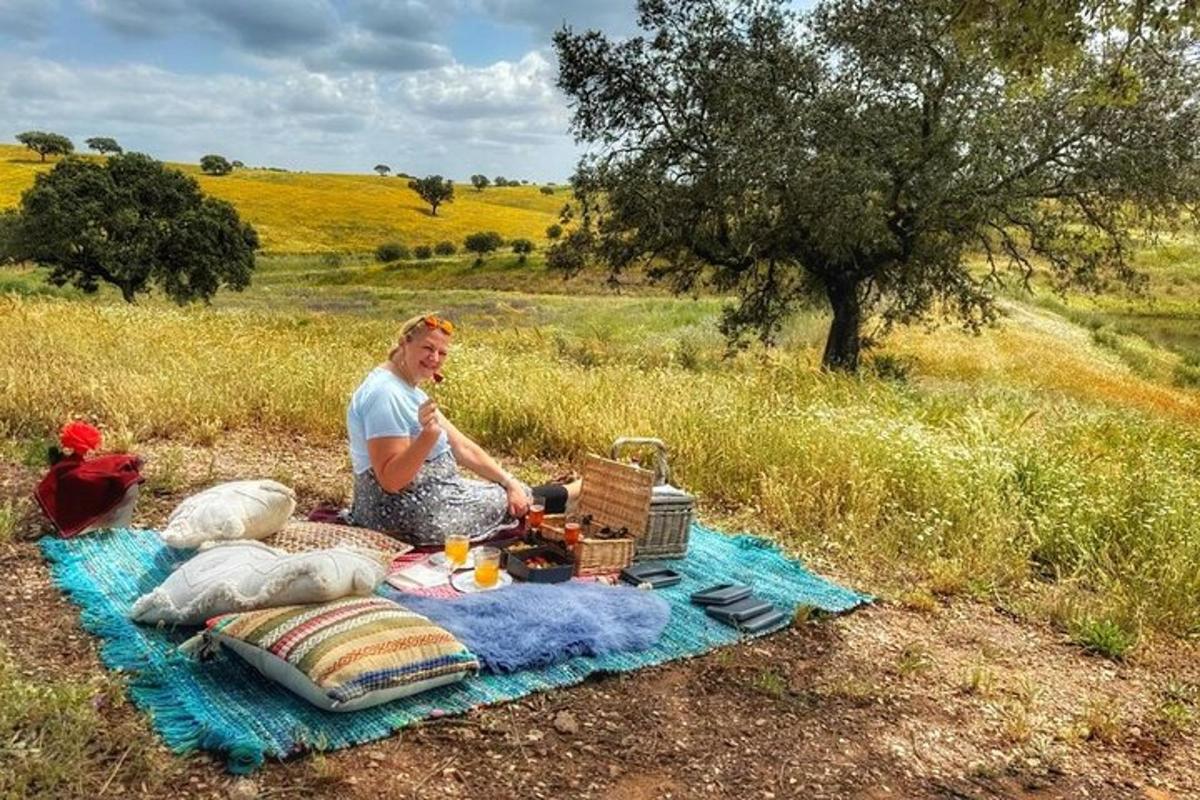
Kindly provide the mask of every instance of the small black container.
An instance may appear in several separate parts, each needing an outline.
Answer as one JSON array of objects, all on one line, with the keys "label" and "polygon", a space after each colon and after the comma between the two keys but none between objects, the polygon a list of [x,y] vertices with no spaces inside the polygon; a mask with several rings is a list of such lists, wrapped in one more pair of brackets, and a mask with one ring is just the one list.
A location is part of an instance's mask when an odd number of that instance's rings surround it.
[{"label": "small black container", "polygon": [[[568,581],[574,575],[574,559],[560,548],[548,546],[538,546],[530,548],[507,552],[506,569],[516,579],[534,583],[554,583]],[[538,569],[529,567],[526,562],[530,559],[540,556],[559,566]]]}]

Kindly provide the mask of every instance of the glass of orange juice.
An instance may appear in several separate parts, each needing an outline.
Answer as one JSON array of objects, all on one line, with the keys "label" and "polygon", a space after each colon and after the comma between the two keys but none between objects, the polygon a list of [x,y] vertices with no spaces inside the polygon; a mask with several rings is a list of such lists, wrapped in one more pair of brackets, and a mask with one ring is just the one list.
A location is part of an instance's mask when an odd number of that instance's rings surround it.
[{"label": "glass of orange juice", "polygon": [[481,547],[476,550],[474,565],[474,576],[476,584],[480,587],[485,589],[494,587],[499,582],[499,567],[500,553],[499,549],[492,547]]},{"label": "glass of orange juice", "polygon": [[565,522],[563,529],[563,536],[564,544],[569,548],[573,548],[579,544],[582,535],[580,522]]},{"label": "glass of orange juice", "polygon": [[544,523],[545,508],[543,504],[537,503],[533,503],[528,507],[527,521],[528,527],[536,530]]},{"label": "glass of orange juice", "polygon": [[470,546],[469,537],[465,534],[448,534],[444,543],[444,551],[450,571],[460,568],[467,562]]}]

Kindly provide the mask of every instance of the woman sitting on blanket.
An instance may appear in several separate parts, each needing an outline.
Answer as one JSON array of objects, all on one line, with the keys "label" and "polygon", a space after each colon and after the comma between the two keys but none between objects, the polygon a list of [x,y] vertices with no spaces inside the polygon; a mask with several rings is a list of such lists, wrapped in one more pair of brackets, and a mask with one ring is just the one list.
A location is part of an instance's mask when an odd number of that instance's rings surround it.
[{"label": "woman sitting on blanket", "polygon": [[[440,371],[447,357],[454,327],[450,322],[430,314],[412,318],[402,325],[398,342],[385,361],[371,371],[350,398],[347,415],[351,460],[355,476],[351,517],[353,524],[389,532],[417,546],[440,545],[450,533],[465,533],[474,541],[488,539],[515,526],[534,499],[544,504],[548,513],[561,513],[578,492],[579,483],[545,485],[531,489],[508,473],[481,447],[453,426],[419,385],[442,377]],[[485,480],[467,479],[458,473],[459,464]]]}]

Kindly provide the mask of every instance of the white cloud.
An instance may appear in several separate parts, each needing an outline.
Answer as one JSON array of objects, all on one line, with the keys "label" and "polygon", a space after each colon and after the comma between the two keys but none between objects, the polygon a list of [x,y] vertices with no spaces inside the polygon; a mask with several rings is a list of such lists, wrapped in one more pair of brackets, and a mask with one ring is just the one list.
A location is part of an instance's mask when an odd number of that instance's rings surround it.
[{"label": "white cloud", "polygon": [[182,74],[144,65],[83,68],[44,59],[20,59],[0,54],[0,115],[12,128],[5,138],[27,128],[52,130],[71,136],[79,146],[87,136],[114,136],[127,149],[146,151],[159,158],[190,162],[211,151],[249,163],[312,170],[366,171],[381,160],[408,172],[437,173],[462,178],[476,171],[540,180],[563,180],[574,166],[575,149],[566,131],[567,113],[554,87],[554,69],[543,53],[533,52],[516,61],[474,68],[458,65],[388,76],[365,71],[321,74],[295,68],[262,77]]},{"label": "white cloud", "polygon": [[[442,69],[403,78],[397,92],[403,101],[417,111],[438,119],[459,120],[500,117],[539,117],[542,122],[565,123],[562,103],[554,87],[555,69],[545,56],[536,51],[527,54],[518,62],[500,62],[483,68],[471,68],[458,64]],[[545,114],[551,114],[555,119],[545,120]]]}]

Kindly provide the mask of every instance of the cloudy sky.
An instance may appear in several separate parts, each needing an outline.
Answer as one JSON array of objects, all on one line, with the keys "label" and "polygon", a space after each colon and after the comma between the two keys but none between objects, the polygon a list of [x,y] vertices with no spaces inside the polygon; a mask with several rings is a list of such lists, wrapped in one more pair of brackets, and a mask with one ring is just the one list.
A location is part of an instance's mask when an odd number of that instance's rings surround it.
[{"label": "cloudy sky", "polygon": [[554,87],[556,68],[549,38],[563,23],[622,35],[634,31],[634,0],[21,0],[0,0],[0,141],[12,142],[19,131],[37,128],[67,134],[80,150],[88,136],[113,136],[125,147],[168,160],[193,162],[206,153],[219,153],[249,164],[315,171],[367,172],[379,161],[410,173],[440,173],[462,180],[474,172],[539,181],[562,181],[570,174],[578,153],[567,131],[568,110]]}]

